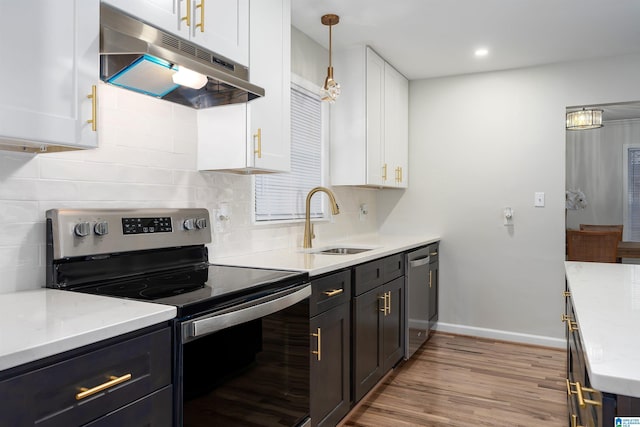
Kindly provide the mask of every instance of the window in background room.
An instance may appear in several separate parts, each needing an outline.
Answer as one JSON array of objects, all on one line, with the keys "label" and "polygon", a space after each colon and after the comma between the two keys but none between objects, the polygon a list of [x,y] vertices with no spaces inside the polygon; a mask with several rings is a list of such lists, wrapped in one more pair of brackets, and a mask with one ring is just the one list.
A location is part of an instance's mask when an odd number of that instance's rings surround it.
[{"label": "window in background room", "polygon": [[624,207],[623,211],[624,229],[624,235],[623,240],[632,241],[640,241],[640,145],[624,145],[624,152],[623,156],[624,168]]},{"label": "window in background room", "polygon": [[[327,166],[325,161],[327,157],[328,115],[328,106],[320,100],[317,86],[294,76],[291,88],[291,173],[285,173],[258,175],[255,178],[255,222],[287,221],[304,219],[306,194],[314,187],[325,184]],[[328,216],[324,193],[321,197],[314,197],[311,201],[311,218],[324,218]]]}]

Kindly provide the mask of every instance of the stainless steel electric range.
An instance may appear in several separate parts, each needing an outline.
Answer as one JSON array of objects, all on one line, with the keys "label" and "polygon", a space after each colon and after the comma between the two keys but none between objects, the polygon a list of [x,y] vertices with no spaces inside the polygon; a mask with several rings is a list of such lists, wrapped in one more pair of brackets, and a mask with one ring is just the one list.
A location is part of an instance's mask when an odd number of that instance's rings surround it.
[{"label": "stainless steel electric range", "polygon": [[47,287],[167,304],[177,307],[177,316],[173,323],[174,426],[297,426],[309,424],[309,297],[311,290],[307,273],[215,265],[209,264],[206,244],[211,242],[210,220],[207,209],[150,209],[72,210],[54,209],[47,212]]}]

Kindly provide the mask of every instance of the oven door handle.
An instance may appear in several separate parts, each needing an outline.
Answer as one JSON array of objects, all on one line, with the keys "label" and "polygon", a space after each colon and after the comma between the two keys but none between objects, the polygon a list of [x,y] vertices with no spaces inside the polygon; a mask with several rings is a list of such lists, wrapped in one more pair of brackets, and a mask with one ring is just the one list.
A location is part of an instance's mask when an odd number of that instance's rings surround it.
[{"label": "oven door handle", "polygon": [[270,315],[297,303],[307,298],[311,295],[311,284],[305,283],[304,285],[284,291],[253,301],[251,306],[220,314],[214,313],[183,323],[183,343],[217,331],[263,317]]}]

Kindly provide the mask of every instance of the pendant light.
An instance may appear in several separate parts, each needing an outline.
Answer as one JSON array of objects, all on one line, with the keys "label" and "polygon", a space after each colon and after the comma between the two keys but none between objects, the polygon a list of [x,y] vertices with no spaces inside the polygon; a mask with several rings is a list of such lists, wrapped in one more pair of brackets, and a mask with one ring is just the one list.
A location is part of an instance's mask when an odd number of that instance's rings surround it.
[{"label": "pendant light", "polygon": [[339,16],[334,14],[326,14],[321,17],[321,21],[323,25],[329,26],[329,66],[327,72],[327,76],[322,87],[321,92],[322,101],[326,101],[333,104],[340,94],[340,85],[333,78],[332,55],[332,26],[339,23]]},{"label": "pendant light", "polygon": [[566,130],[583,130],[594,129],[602,127],[602,116],[603,110],[593,109],[584,109],[566,113]]}]

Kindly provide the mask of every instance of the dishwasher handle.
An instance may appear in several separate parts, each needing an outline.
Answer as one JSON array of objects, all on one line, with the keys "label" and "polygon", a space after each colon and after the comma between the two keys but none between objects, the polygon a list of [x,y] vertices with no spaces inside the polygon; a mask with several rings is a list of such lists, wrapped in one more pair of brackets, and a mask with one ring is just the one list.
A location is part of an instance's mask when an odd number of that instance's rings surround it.
[{"label": "dishwasher handle", "polygon": [[184,322],[182,326],[183,334],[183,343],[187,342],[211,333],[233,326],[248,322],[277,312],[303,300],[311,295],[311,285],[306,283],[293,289],[289,289],[251,302],[249,306],[241,306],[228,312],[220,313],[213,313],[190,321]]},{"label": "dishwasher handle", "polygon": [[420,258],[410,261],[409,262],[409,266],[413,268],[416,267],[422,266],[428,264],[430,261],[430,256],[426,256],[421,258]]}]

